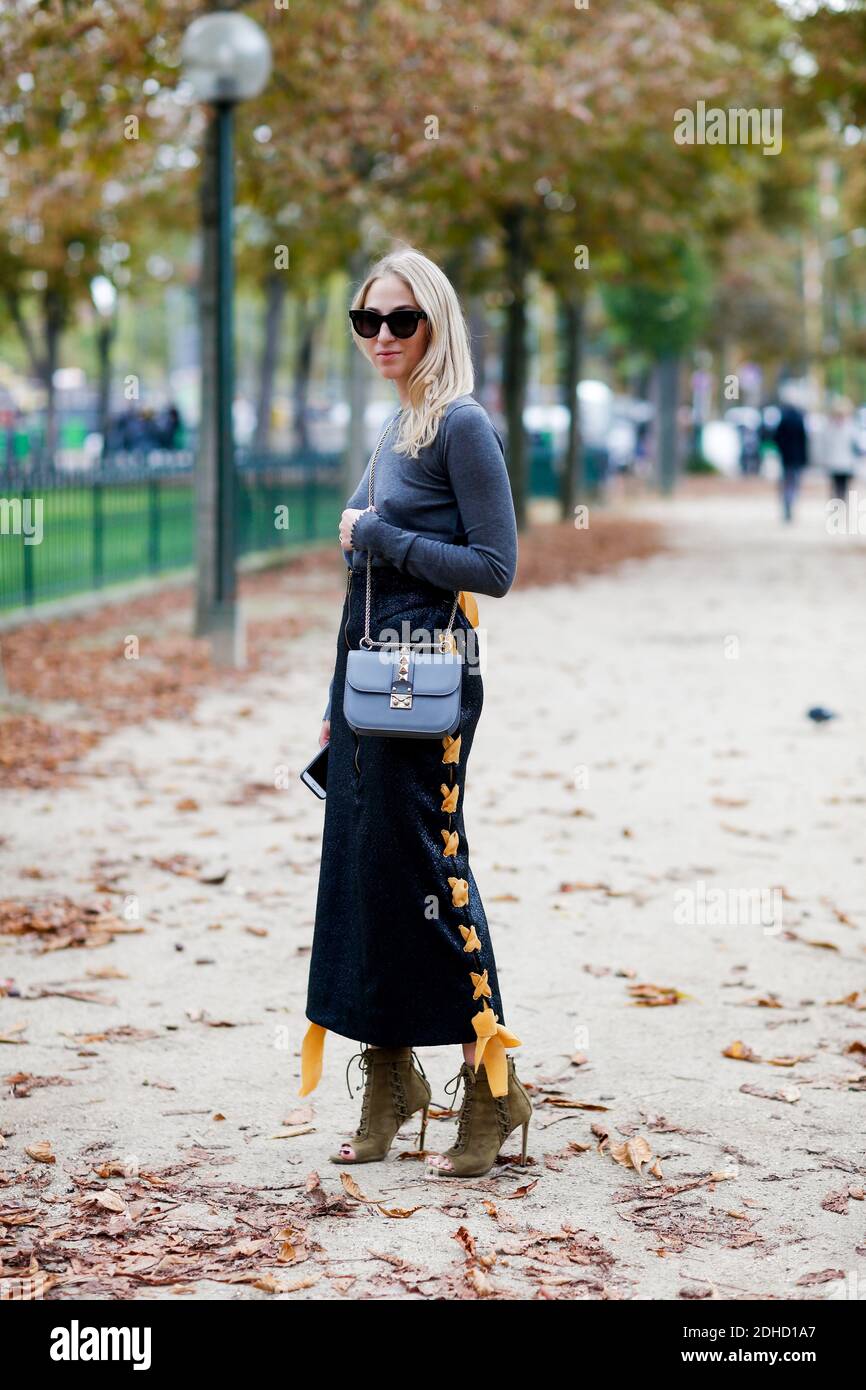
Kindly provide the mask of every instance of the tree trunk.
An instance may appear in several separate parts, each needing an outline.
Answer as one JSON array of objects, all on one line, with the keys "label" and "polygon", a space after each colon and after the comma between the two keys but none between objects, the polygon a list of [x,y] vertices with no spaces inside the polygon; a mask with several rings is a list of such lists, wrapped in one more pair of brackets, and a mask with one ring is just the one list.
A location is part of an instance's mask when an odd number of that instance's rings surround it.
[{"label": "tree trunk", "polygon": [[301,453],[309,450],[308,400],[317,331],[326,316],[327,297],[321,291],[314,296],[301,298],[298,305],[293,403],[294,445]]},{"label": "tree trunk", "polygon": [[60,293],[50,287],[45,292],[43,303],[45,353],[43,379],[47,394],[45,440],[45,452],[49,463],[54,463],[59,441],[59,429],[54,378],[59,362],[60,337],[64,324],[64,313]]},{"label": "tree trunk", "polygon": [[442,266],[443,271],[451,283],[459,299],[462,299],[466,268],[466,250],[461,248],[447,254],[443,259]]},{"label": "tree trunk", "polygon": [[56,398],[54,384],[54,374],[58,365],[60,337],[66,322],[66,310],[62,295],[55,287],[50,286],[44,291],[41,304],[42,330],[41,342],[37,340],[23,312],[20,294],[15,290],[7,290],[6,299],[10,314],[27,352],[31,373],[43,384],[46,394],[46,417],[43,455],[49,463],[53,462],[57,444]]},{"label": "tree trunk", "polygon": [[475,382],[474,391],[476,398],[483,402],[486,385],[486,361],[488,328],[482,296],[474,294],[470,299],[467,315]]},{"label": "tree trunk", "polygon": [[30,326],[23,312],[20,293],[15,288],[6,288],[5,297],[10,317],[15,325],[27,353],[30,370],[33,377],[42,380],[42,366],[41,355]]},{"label": "tree trunk", "polygon": [[[348,393],[350,412],[347,443],[344,455],[343,470],[343,485],[344,495],[347,499],[354,490],[367,461],[365,416],[370,368],[369,364],[351,339],[351,329],[349,329],[347,343],[348,359],[347,363]],[[367,264],[367,256],[363,248],[359,248],[350,259],[350,275],[353,287],[363,277]]]},{"label": "tree trunk", "polygon": [[573,515],[575,504],[584,500],[585,478],[579,404],[577,393],[582,367],[584,305],[582,296],[574,293],[562,293],[559,298],[560,337],[562,352],[562,367],[561,378],[564,402],[569,414],[568,432],[560,485],[561,519],[568,519]]},{"label": "tree trunk", "polygon": [[503,219],[506,256],[506,283],[512,297],[507,306],[503,350],[502,377],[507,436],[507,461],[518,529],[526,525],[528,484],[527,473],[528,458],[523,420],[527,379],[526,322],[526,280],[529,264],[529,258],[525,235],[525,213],[522,207],[508,210]]},{"label": "tree trunk", "polygon": [[264,453],[271,448],[271,421],[276,373],[278,368],[286,291],[285,272],[274,268],[268,277],[265,287],[266,304],[263,347],[260,370],[258,410],[253,445],[255,452]]}]

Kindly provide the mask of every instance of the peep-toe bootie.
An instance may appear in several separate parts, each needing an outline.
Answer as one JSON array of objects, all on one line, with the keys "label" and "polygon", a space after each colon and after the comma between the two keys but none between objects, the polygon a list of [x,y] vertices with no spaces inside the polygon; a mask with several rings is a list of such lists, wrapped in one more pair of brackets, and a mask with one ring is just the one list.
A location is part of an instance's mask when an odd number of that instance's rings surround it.
[{"label": "peep-toe bootie", "polygon": [[411,1049],[407,1047],[367,1047],[358,1055],[364,1074],[364,1090],[360,1125],[348,1142],[354,1151],[354,1158],[337,1153],[330,1155],[330,1161],[340,1164],[361,1163],[385,1159],[398,1129],[418,1110],[422,1110],[419,1150],[423,1150],[431,1088]]},{"label": "peep-toe bootie", "polygon": [[445,1154],[451,1165],[449,1169],[428,1162],[427,1171],[435,1176],[456,1177],[473,1177],[483,1175],[491,1169],[502,1146],[514,1129],[522,1125],[522,1143],[521,1164],[526,1165],[528,1129],[532,1110],[530,1097],[516,1074],[513,1057],[508,1055],[508,1094],[497,1098],[491,1092],[484,1061],[479,1065],[478,1072],[464,1062],[457,1077],[451,1079],[464,1082],[463,1100],[458,1118],[458,1131],[455,1143]]}]

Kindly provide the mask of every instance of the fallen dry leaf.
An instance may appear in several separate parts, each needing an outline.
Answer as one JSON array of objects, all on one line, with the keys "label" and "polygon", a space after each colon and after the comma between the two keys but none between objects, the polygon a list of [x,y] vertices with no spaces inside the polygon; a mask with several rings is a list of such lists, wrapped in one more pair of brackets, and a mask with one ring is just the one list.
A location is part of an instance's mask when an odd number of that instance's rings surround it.
[{"label": "fallen dry leaf", "polygon": [[467,1279],[470,1285],[479,1297],[490,1297],[496,1293],[496,1288],[485,1273],[476,1266],[472,1266],[467,1273]]},{"label": "fallen dry leaf", "polygon": [[107,1190],[97,1194],[95,1200],[97,1204],[109,1210],[116,1212],[122,1212],[126,1211],[126,1204],[121,1196],[116,1192],[112,1190]]},{"label": "fallen dry leaf", "polygon": [[36,1208],[32,1209],[26,1209],[22,1207],[6,1207],[0,1206],[0,1225],[15,1226],[34,1224],[42,1218]]},{"label": "fallen dry leaf", "polygon": [[691,997],[674,987],[663,987],[650,983],[630,985],[626,988],[637,1006],[654,1007],[676,1005],[682,1000]]},{"label": "fallen dry leaf", "polygon": [[345,1192],[356,1200],[360,1202],[372,1205],[377,1205],[377,1199],[366,1197],[351,1174],[343,1171],[340,1175],[341,1183]]},{"label": "fallen dry leaf", "polygon": [[611,1144],[609,1150],[611,1157],[623,1166],[633,1168],[640,1176],[642,1166],[649,1163],[653,1156],[651,1146],[647,1140],[641,1136],[634,1136],[623,1143]]},{"label": "fallen dry leaf", "polygon": [[527,1196],[538,1184],[538,1178],[528,1183],[521,1185],[507,1195],[505,1200],[521,1200]]},{"label": "fallen dry leaf", "polygon": [[25,1146],[25,1152],[36,1161],[48,1164],[54,1164],[56,1160],[49,1141],[39,1141],[33,1144]]},{"label": "fallen dry leaf", "polygon": [[759,1062],[763,1060],[753,1049],[741,1041],[735,1041],[722,1051],[722,1055],[737,1060],[741,1060],[749,1062]]},{"label": "fallen dry leaf", "polygon": [[541,1103],[557,1108],[568,1109],[574,1109],[594,1111],[606,1111],[610,1108],[605,1105],[598,1103],[585,1102],[546,1096],[542,1098]]},{"label": "fallen dry leaf", "polygon": [[22,1021],[12,1026],[0,1035],[0,1043],[14,1045],[27,1043],[25,1038],[14,1036],[23,1032],[28,1025],[26,1021]]},{"label": "fallen dry leaf", "polygon": [[29,903],[10,899],[0,901],[0,935],[30,936],[35,935],[39,940],[40,953],[75,947],[93,948],[110,943],[117,935],[142,933],[143,926],[122,920],[103,904],[93,902],[77,903],[67,897],[46,897]]},{"label": "fallen dry leaf", "polygon": [[738,1089],[743,1093],[753,1095],[759,1098],[782,1101],[787,1104],[797,1103],[801,1097],[800,1091],[795,1087],[788,1087],[775,1091],[769,1091],[757,1085],[749,1084],[744,1084]]}]

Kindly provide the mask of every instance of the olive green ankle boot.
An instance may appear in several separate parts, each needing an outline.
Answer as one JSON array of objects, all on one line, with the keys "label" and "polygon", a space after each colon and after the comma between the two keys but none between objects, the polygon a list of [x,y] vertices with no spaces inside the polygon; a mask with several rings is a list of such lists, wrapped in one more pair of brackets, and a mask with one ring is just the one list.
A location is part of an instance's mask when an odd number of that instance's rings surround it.
[{"label": "olive green ankle boot", "polygon": [[516,1074],[513,1057],[508,1055],[508,1092],[506,1096],[494,1097],[491,1092],[484,1062],[480,1064],[477,1074],[465,1061],[456,1080],[464,1082],[464,1095],[458,1119],[457,1141],[445,1154],[452,1166],[447,1169],[428,1162],[428,1172],[436,1176],[471,1177],[483,1175],[491,1169],[504,1142],[518,1125],[523,1126],[521,1164],[526,1165],[528,1128],[533,1106],[529,1096]]},{"label": "olive green ankle boot", "polygon": [[411,1047],[367,1047],[359,1055],[365,1078],[360,1125],[351,1139],[347,1141],[354,1150],[354,1158],[335,1153],[330,1156],[331,1161],[340,1164],[362,1163],[384,1159],[398,1130],[418,1108],[422,1110],[419,1150],[423,1149],[431,1090],[422,1069],[415,1068]]}]

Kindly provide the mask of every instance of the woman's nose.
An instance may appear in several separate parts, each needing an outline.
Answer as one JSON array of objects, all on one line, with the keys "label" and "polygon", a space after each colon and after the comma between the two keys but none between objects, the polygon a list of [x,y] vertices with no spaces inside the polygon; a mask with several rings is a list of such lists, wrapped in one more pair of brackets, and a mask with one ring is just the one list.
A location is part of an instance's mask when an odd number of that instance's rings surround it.
[{"label": "woman's nose", "polygon": [[381,343],[389,343],[396,340],[390,330],[387,324],[383,321],[380,326],[378,341]]}]

